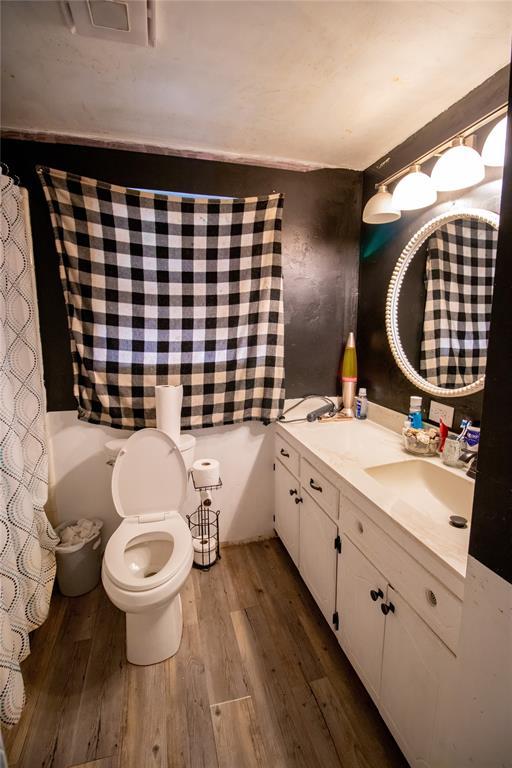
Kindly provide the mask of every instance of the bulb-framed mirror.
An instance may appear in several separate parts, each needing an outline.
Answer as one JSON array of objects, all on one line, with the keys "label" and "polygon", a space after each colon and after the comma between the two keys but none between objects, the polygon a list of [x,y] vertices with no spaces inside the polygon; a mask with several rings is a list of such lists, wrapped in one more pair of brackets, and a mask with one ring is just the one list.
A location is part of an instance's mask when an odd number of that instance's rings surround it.
[{"label": "bulb-framed mirror", "polygon": [[[389,284],[386,305],[386,332],[391,351],[400,370],[412,384],[430,395],[446,398],[470,395],[483,389],[485,381],[485,366],[488,326],[492,301],[495,255],[499,218],[498,214],[482,209],[458,206],[430,220],[415,233],[403,250],[396,264]],[[415,271],[417,283],[420,279],[418,268],[422,268],[424,282],[421,292],[415,288],[409,298],[416,315],[410,324],[399,299],[405,300],[404,286]],[[416,326],[415,345],[410,341],[411,330]]]}]

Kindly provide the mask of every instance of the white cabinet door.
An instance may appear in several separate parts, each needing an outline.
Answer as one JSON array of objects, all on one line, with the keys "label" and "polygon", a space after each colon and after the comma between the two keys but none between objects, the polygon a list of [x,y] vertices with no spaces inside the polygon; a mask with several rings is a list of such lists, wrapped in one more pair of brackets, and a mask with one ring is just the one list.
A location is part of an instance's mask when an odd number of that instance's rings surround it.
[{"label": "white cabinet door", "polygon": [[307,493],[303,491],[300,507],[300,572],[319,607],[327,620],[331,625],[335,611],[336,589],[336,573],[338,553],[335,547],[335,542],[338,530],[336,525],[321,508]]},{"label": "white cabinet door", "polygon": [[380,701],[380,711],[412,767],[418,768],[429,766],[436,720],[440,683],[454,659],[453,655],[400,595],[389,586],[387,602],[393,605],[395,611],[388,613],[386,619]]},{"label": "white cabinet door", "polygon": [[299,530],[300,504],[295,501],[300,499],[300,489],[298,481],[292,475],[280,462],[275,461],[275,529],[297,567],[299,563]]},{"label": "white cabinet door", "polygon": [[387,581],[380,573],[346,536],[344,536],[338,570],[337,602],[340,625],[340,642],[373,699],[377,702],[379,697],[385,617],[381,610],[381,605],[386,592]]}]

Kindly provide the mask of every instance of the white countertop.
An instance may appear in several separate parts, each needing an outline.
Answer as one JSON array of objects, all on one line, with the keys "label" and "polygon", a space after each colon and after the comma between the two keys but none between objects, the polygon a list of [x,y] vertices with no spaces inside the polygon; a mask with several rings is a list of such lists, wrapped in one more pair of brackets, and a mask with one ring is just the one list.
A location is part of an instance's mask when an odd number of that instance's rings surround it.
[{"label": "white countertop", "polygon": [[355,419],[348,421],[286,424],[282,422],[278,423],[278,430],[283,436],[304,446],[312,456],[316,457],[372,504],[383,512],[406,534],[405,545],[409,536],[418,542],[459,580],[465,578],[470,528],[458,529],[450,525],[446,516],[437,514],[431,515],[413,506],[365,472],[369,467],[406,461],[424,461],[433,463],[444,471],[452,473],[463,479],[465,491],[471,494],[474,489],[474,483],[461,469],[452,469],[443,465],[440,458],[421,458],[407,453],[403,448],[401,435],[369,420],[360,421]]}]

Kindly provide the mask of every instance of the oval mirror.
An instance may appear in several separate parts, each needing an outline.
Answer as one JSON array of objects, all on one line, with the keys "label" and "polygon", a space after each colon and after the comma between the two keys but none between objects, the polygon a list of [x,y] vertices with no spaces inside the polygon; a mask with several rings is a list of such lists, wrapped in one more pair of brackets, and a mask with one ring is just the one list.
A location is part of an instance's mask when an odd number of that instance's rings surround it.
[{"label": "oval mirror", "polygon": [[389,344],[399,368],[415,386],[434,396],[457,397],[476,392],[484,387],[485,369],[492,298],[499,215],[482,209],[463,208],[435,217],[415,233],[400,255],[389,283],[386,306],[386,327]]}]

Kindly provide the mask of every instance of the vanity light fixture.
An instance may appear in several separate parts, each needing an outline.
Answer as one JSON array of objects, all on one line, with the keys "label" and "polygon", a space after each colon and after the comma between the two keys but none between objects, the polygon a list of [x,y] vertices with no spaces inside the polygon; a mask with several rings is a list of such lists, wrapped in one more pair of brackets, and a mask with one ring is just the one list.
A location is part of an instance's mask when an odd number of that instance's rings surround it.
[{"label": "vanity light fixture", "polygon": [[480,182],[485,177],[485,167],[482,158],[478,152],[466,143],[464,136],[459,136],[453,142],[452,147],[445,152],[437,161],[432,171],[431,177],[434,187],[439,191],[452,191],[470,187]]},{"label": "vanity light fixture", "polygon": [[[376,193],[370,199],[363,210],[363,222],[371,224],[377,224],[398,219],[397,212],[415,210],[432,205],[437,199],[437,191],[444,191],[462,189],[477,183],[485,177],[485,165],[499,166],[504,164],[504,152],[508,103],[499,106],[418,157],[411,163],[396,170],[386,177],[378,180],[375,185]],[[471,138],[485,126],[499,119],[504,118],[496,124],[487,137],[483,151],[483,159],[471,145]],[[434,158],[439,158],[432,179],[421,171],[421,166]],[[390,162],[389,156],[384,161],[374,166],[372,170],[378,178],[382,167]],[[389,186],[397,182],[389,204],[387,196]],[[452,166],[452,171],[446,172],[446,165]],[[384,213],[386,218],[378,218],[378,213]]]},{"label": "vanity light fixture", "polygon": [[433,204],[437,198],[437,193],[429,176],[421,171],[421,165],[415,164],[409,168],[409,172],[400,179],[392,195],[392,202],[395,207],[401,210],[414,210],[423,208]]},{"label": "vanity light fixture", "polygon": [[383,184],[378,186],[378,191],[368,200],[363,211],[363,222],[371,224],[379,224],[388,223],[399,219],[402,211],[393,204],[392,194],[388,190],[386,185]]},{"label": "vanity light fixture", "polygon": [[485,165],[492,167],[499,167],[504,165],[507,127],[507,117],[505,117],[497,123],[490,132],[484,144],[482,152],[482,158]]}]

